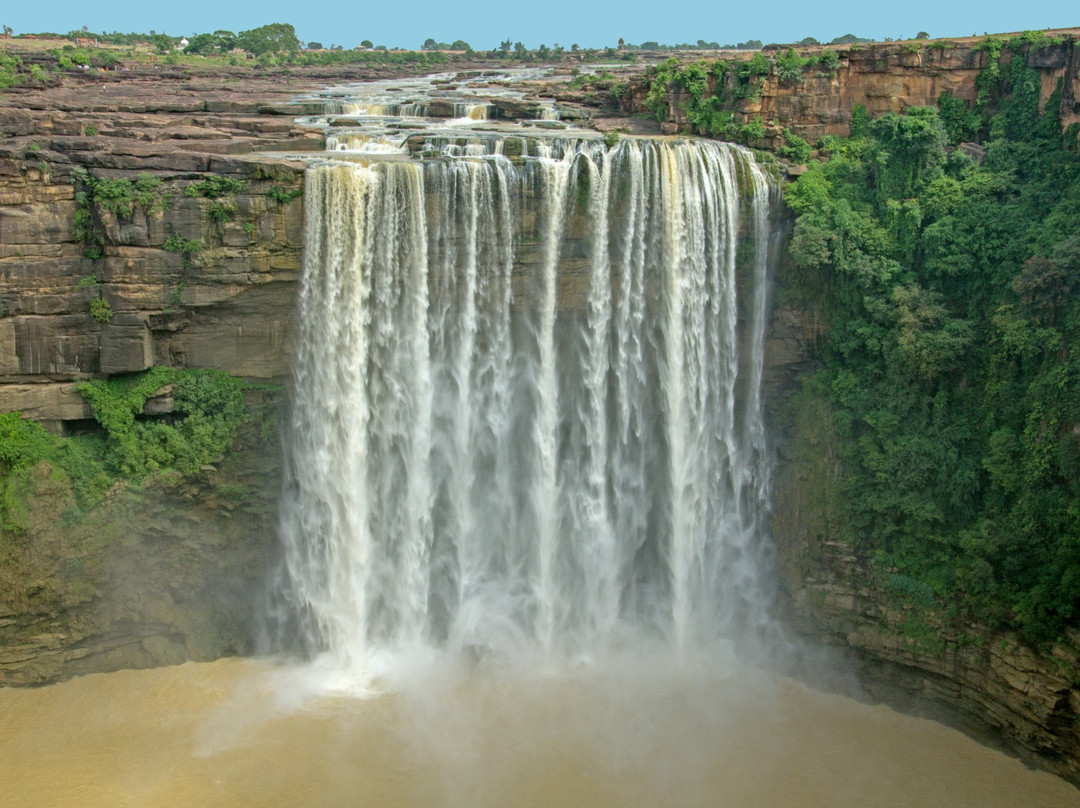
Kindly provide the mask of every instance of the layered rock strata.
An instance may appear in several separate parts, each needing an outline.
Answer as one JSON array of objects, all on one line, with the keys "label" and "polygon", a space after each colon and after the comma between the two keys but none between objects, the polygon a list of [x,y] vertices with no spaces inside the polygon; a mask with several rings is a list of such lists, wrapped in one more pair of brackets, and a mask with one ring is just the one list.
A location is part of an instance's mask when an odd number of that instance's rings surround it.
[{"label": "layered rock strata", "polygon": [[854,661],[863,689],[903,710],[943,721],[1080,785],[1080,633],[1068,630],[1051,649],[1037,650],[1013,632],[942,614],[888,589],[891,570],[866,551],[839,540],[844,466],[827,403],[799,392],[799,376],[815,366],[809,346],[815,342],[822,326],[793,305],[781,305],[774,310],[766,356],[768,399],[776,453],[771,526],[784,590],[787,623],[813,644],[824,643]]},{"label": "layered rock strata", "polygon": [[[856,105],[864,106],[871,118],[917,106],[935,106],[944,91],[971,104],[977,98],[976,78],[985,66],[989,53],[982,45],[982,37],[926,42],[882,43],[833,47],[840,61],[835,72],[807,67],[799,81],[783,82],[775,73],[759,79],[757,97],[724,101],[721,106],[734,111],[741,122],[758,116],[772,128],[761,145],[770,148],[784,127],[812,142],[825,135],[848,135],[851,114]],[[1063,126],[1080,121],[1080,30],[1049,31],[1056,43],[1027,49],[1025,59],[1039,73],[1041,102],[1045,104],[1061,83],[1060,110]],[[673,131],[690,131],[685,106],[689,98],[686,91],[673,84],[668,90],[666,120]],[[641,79],[632,81],[619,106],[625,111],[636,114],[652,113],[647,101],[648,85]],[[710,76],[707,97],[731,90]],[[801,55],[817,56],[823,48],[800,49]]]}]

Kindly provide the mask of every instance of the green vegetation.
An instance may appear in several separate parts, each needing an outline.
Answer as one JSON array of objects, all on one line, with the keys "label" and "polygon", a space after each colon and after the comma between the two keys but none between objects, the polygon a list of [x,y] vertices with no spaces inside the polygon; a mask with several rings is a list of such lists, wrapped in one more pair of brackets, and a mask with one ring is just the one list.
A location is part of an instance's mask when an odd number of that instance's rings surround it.
[{"label": "green vegetation", "polygon": [[224,30],[218,30],[212,33],[205,33],[194,35],[185,49],[185,54],[198,55],[227,54],[237,47],[236,37],[232,32]]},{"label": "green vegetation", "polygon": [[[610,84],[615,81],[615,76],[609,71],[602,71],[599,73],[580,73],[576,70],[573,70],[574,76],[567,86],[572,89],[582,89]],[[626,86],[623,84],[624,90],[625,93]]]},{"label": "green vegetation", "polygon": [[[852,138],[829,140],[830,161],[813,164],[785,195],[797,218],[789,252],[795,266],[787,290],[829,325],[817,346],[825,368],[807,381],[806,394],[826,407],[839,439],[843,468],[835,530],[879,559],[890,595],[907,604],[1019,629],[1028,640],[1045,647],[1080,618],[1080,350],[1080,163],[1073,143],[1063,146],[1057,93],[1039,110],[1039,80],[1024,58],[1039,40],[1022,36],[1007,42],[987,40],[991,60],[978,79],[979,97],[973,108],[944,95],[939,108],[919,108],[869,121],[863,109],[851,118]],[[979,140],[987,151],[981,166],[951,147],[962,140]],[[924,623],[914,618],[904,630],[919,644],[928,641]]]},{"label": "green vegetation", "polygon": [[86,257],[97,260],[103,256],[104,236],[100,221],[101,211],[106,211],[120,219],[131,219],[137,206],[148,216],[159,217],[167,207],[170,197],[163,191],[161,181],[148,172],[140,173],[134,181],[121,178],[109,180],[94,177],[86,169],[76,166],[70,170],[71,183],[76,187],[75,204],[71,232],[74,239],[83,245]]},{"label": "green vegetation", "polygon": [[840,65],[840,58],[837,51],[829,49],[822,52],[818,57],[818,63],[824,72],[835,75]]},{"label": "green vegetation", "polygon": [[399,65],[409,65],[421,68],[442,66],[449,61],[447,54],[441,51],[390,51],[384,48],[380,49],[376,48],[371,50],[349,50],[303,51],[289,58],[289,64],[304,65],[364,64]]},{"label": "green vegetation", "polygon": [[236,203],[230,200],[226,201],[222,201],[214,200],[209,206],[206,211],[207,217],[211,222],[218,223],[223,223],[233,219],[237,210]]},{"label": "green vegetation", "polygon": [[174,233],[168,236],[162,246],[163,250],[171,252],[181,252],[186,259],[203,248],[202,242],[198,240],[187,240],[178,234]]},{"label": "green vegetation", "polygon": [[687,97],[683,104],[689,122],[698,133],[746,141],[761,137],[765,131],[760,119],[739,126],[732,111],[724,109],[731,97],[719,91],[709,94],[710,79],[720,87],[730,85],[729,76],[733,70],[739,71],[734,78],[735,96],[748,97],[746,88],[759,86],[754,82],[771,69],[771,61],[757,52],[750,60],[743,62],[736,68],[729,63],[721,61],[711,63],[703,61],[683,66],[673,57],[654,68],[649,76],[650,84],[646,101],[658,120],[666,119],[668,112],[667,94],[669,86],[680,87]]},{"label": "green vegetation", "polygon": [[630,85],[626,82],[619,82],[611,86],[608,91],[609,98],[613,103],[617,104],[622,101],[622,100],[630,90]]},{"label": "green vegetation", "polygon": [[43,461],[60,470],[69,477],[79,506],[85,510],[101,503],[112,482],[100,458],[100,441],[87,438],[65,439],[52,435],[35,422],[23,419],[19,412],[0,413],[0,488],[3,492],[3,501],[0,505],[0,523],[5,530],[12,527],[11,511],[17,508],[15,490],[19,483],[25,481],[32,467]]},{"label": "green vegetation", "polygon": [[[52,435],[35,422],[23,419],[18,412],[0,414],[0,529],[18,532],[23,495],[33,468],[44,462],[52,468],[52,473],[70,481],[79,512],[63,515],[65,520],[77,521],[85,512],[101,504],[118,480],[138,481],[157,471],[197,472],[203,465],[216,462],[230,449],[237,429],[251,419],[243,403],[244,382],[217,370],[158,368],[133,376],[81,384],[77,387],[92,407],[104,433],[65,438]],[[168,421],[141,415],[146,400],[156,394],[171,394],[175,411]]]},{"label": "green vegetation", "polygon": [[280,185],[272,185],[266,195],[280,204],[286,204],[294,199],[301,197],[303,194],[303,188],[294,188],[290,189]]},{"label": "green vegetation", "polygon": [[206,198],[215,199],[232,196],[244,192],[247,188],[247,181],[225,176],[208,176],[202,180],[189,184],[184,190],[185,195],[192,198]]},{"label": "green vegetation", "polygon": [[[243,402],[243,381],[220,371],[204,369],[177,370],[173,368],[158,367],[134,376],[105,381],[99,380],[78,384],[77,389],[89,403],[105,432],[104,449],[101,458],[102,465],[113,475],[138,478],[149,472],[164,469],[175,469],[184,473],[194,473],[203,465],[214,462],[229,449],[236,429],[249,418]],[[146,400],[166,389],[174,400],[175,411],[181,418],[174,423],[140,418]]]},{"label": "green vegetation", "polygon": [[73,167],[70,173],[73,184],[77,186],[76,203],[79,208],[88,209],[94,205],[122,219],[131,219],[137,205],[149,216],[160,216],[168,206],[169,198],[162,189],[161,181],[148,172],[141,172],[134,181],[122,178],[112,180],[95,178],[87,170],[80,167]]},{"label": "green vegetation", "polygon": [[300,50],[300,43],[291,24],[274,23],[239,33],[236,38],[236,45],[245,51],[255,56],[259,56],[270,53],[295,53]]},{"label": "green vegetation", "polygon": [[809,143],[804,139],[792,133],[790,129],[784,128],[783,133],[785,144],[776,149],[781,156],[791,160],[796,163],[807,163],[811,159],[812,153],[812,149]]},{"label": "green vegetation", "polygon": [[[685,99],[682,104],[689,121],[696,133],[745,142],[760,140],[767,132],[759,117],[739,124],[733,109],[741,100],[756,100],[760,95],[763,78],[775,70],[781,81],[791,83],[801,81],[804,69],[814,61],[799,56],[790,48],[788,54],[780,58],[775,66],[764,53],[758,52],[746,61],[703,61],[682,65],[673,57],[653,68],[649,74],[649,89],[646,102],[658,121],[666,120],[668,113],[668,90],[672,85],[684,91]],[[835,52],[827,51],[837,60]]]},{"label": "green vegetation", "polygon": [[[205,210],[207,218],[213,223],[221,224],[233,219],[237,211],[237,204],[233,198],[236,194],[244,192],[247,188],[247,181],[225,176],[212,176],[186,186],[184,194],[192,198],[207,198],[212,200]],[[188,250],[182,250],[188,257],[192,251]]]},{"label": "green vegetation", "polygon": [[793,48],[789,48],[783,56],[777,58],[775,65],[775,71],[780,83],[788,85],[796,84],[802,81],[803,69],[811,60],[801,56]]},{"label": "green vegetation", "polygon": [[21,60],[16,57],[4,53],[0,53],[0,90],[2,90],[17,85],[20,81],[19,68],[21,65]]},{"label": "green vegetation", "polygon": [[90,313],[94,320],[100,323],[108,323],[114,318],[114,312],[110,303],[104,298],[99,296],[92,299],[90,305]]},{"label": "green vegetation", "polygon": [[772,67],[768,57],[759,52],[754,54],[749,60],[738,65],[734,71],[737,79],[734,91],[735,99],[741,99],[755,100],[760,96],[761,86],[761,79],[769,73]]},{"label": "green vegetation", "polygon": [[754,141],[758,140],[764,137],[766,133],[765,125],[760,115],[758,115],[748,121],[739,128],[739,139],[745,142]]}]

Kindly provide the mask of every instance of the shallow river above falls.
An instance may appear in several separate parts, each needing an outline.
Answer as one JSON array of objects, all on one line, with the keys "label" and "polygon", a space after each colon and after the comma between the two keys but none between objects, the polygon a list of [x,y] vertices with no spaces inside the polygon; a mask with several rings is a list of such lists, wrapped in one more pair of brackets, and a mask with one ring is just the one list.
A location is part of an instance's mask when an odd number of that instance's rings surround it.
[{"label": "shallow river above falls", "polygon": [[4,805],[66,808],[170,806],[404,807],[589,806],[737,806],[741,808],[1032,807],[1080,806],[1080,792],[941,725],[807,688],[792,681],[716,664],[675,670],[637,660],[632,674],[588,666],[573,672],[467,670],[440,665],[438,677],[397,672],[393,696],[374,688],[362,693],[311,668],[232,659],[167,668],[93,675],[42,689],[0,690],[0,776]]}]

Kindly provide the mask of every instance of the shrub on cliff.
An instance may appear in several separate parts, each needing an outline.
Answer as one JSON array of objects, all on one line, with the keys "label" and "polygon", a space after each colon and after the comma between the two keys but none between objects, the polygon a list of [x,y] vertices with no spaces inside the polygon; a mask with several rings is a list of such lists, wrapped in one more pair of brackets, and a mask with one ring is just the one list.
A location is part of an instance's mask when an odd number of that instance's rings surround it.
[{"label": "shrub on cliff", "polygon": [[[102,501],[111,481],[95,451],[94,438],[66,439],[50,434],[38,423],[23,418],[20,412],[0,413],[0,488],[7,490],[13,480],[21,479],[31,468],[44,461],[66,473],[70,481],[79,506],[85,509],[93,507]],[[7,498],[1,510],[7,510]]]},{"label": "shrub on cliff", "polygon": [[[104,462],[113,471],[124,476],[139,477],[151,471],[173,468],[186,473],[197,471],[200,466],[216,461],[227,451],[236,429],[247,420],[248,415],[243,403],[243,383],[238,379],[220,371],[206,369],[179,369],[159,367],[142,374],[110,380],[97,380],[78,384],[77,389],[89,403],[106,434]],[[163,391],[171,394],[178,419],[173,422],[143,419],[142,412],[147,399]]]}]

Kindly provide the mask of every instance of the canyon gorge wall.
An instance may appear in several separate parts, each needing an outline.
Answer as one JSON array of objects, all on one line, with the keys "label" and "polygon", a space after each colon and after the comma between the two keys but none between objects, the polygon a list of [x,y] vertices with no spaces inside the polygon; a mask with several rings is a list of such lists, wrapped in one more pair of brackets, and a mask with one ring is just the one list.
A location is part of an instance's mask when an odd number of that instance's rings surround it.
[{"label": "canyon gorge wall", "polygon": [[[774,73],[760,78],[757,97],[723,101],[721,108],[735,112],[739,123],[759,116],[769,128],[760,145],[767,149],[779,144],[784,127],[813,143],[824,135],[847,135],[852,112],[857,105],[864,107],[871,118],[917,106],[936,106],[943,92],[972,104],[978,95],[977,78],[989,59],[982,37],[920,42],[862,44],[798,50],[803,55],[816,58],[825,50],[835,51],[839,63],[834,71],[818,66],[805,68],[799,81],[784,81]],[[1080,51],[1076,29],[1051,33],[1046,41],[1027,49],[1025,58],[1040,74],[1040,96],[1045,104],[1061,83],[1060,110],[1063,127],[1080,122]],[[686,109],[689,93],[674,84],[667,91],[665,120],[671,131],[691,131]],[[624,111],[637,114],[651,114],[647,83],[633,82],[620,104]],[[723,83],[710,75],[707,96],[723,93]]]},{"label": "canyon gorge wall", "polygon": [[[255,381],[287,383],[303,234],[303,167],[287,153],[322,149],[322,135],[295,125],[292,116],[318,111],[294,96],[326,78],[284,71],[233,84],[221,77],[133,73],[64,77],[56,86],[9,93],[0,106],[0,411],[20,410],[58,434],[84,430],[93,414],[73,385],[82,380],[135,372],[159,364],[222,369]],[[260,586],[277,562],[276,508],[281,479],[277,444],[249,432],[235,458],[182,484],[116,494],[109,513],[72,529],[56,519],[69,503],[46,473],[31,476],[37,496],[3,557],[5,598],[0,604],[0,684],[37,684],[87,672],[251,652],[257,630],[248,617]],[[1049,767],[1077,781],[1080,645],[1071,635],[1049,653],[1038,653],[1014,636],[948,622],[916,625],[902,607],[892,605],[870,559],[831,538],[830,486],[843,471],[832,462],[835,437],[821,413],[794,411],[799,375],[813,366],[808,347],[820,326],[783,300],[783,275],[766,360],[767,408],[778,430],[773,531],[788,592],[790,623],[801,632],[852,652],[872,693],[946,706],[967,728],[996,727]],[[970,102],[983,58],[974,41],[958,40],[954,47],[909,49],[898,43],[841,48],[837,75],[812,75],[790,88],[768,76],[758,99],[737,109],[810,138],[846,132],[852,109],[862,103],[872,116],[935,102],[944,89]],[[82,187],[76,167],[98,179],[131,181],[149,173],[163,205],[133,203],[129,216],[94,207],[93,224],[102,257],[72,233]],[[1080,50],[1070,36],[1065,43],[1029,54],[1042,77],[1042,96],[1048,99],[1060,80],[1063,123],[1080,121],[1077,85]],[[224,197],[189,195],[187,189],[216,178],[236,180]],[[681,93],[669,92],[669,124],[686,129]],[[626,113],[645,110],[645,90],[637,86],[623,103]],[[93,299],[107,300],[112,316],[101,320],[90,313]],[[283,395],[270,392],[263,404],[279,405]],[[224,203],[232,215],[214,213]]]}]

